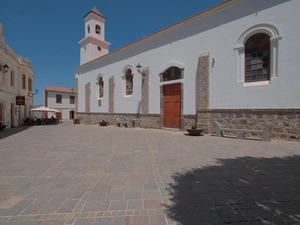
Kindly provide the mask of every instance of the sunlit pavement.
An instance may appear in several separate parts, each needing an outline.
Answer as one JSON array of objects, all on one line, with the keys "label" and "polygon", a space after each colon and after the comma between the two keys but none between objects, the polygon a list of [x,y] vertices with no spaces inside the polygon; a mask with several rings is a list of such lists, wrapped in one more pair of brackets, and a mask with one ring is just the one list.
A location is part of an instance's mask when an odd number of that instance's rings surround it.
[{"label": "sunlit pavement", "polygon": [[144,225],[151,224],[155,225],[178,224],[186,225],[201,224],[300,224],[300,143],[274,140],[267,142],[214,137],[209,135],[194,137],[178,131],[132,128],[119,128],[114,126],[100,127],[96,125],[75,125],[70,121],[57,125],[51,125],[17,128],[0,132],[0,225],[57,225],[64,224],[87,225]]}]

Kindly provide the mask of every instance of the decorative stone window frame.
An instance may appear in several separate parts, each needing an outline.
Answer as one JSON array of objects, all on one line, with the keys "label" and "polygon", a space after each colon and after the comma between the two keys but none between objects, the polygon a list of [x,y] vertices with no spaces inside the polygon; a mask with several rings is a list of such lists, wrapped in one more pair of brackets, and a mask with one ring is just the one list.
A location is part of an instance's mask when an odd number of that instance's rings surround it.
[{"label": "decorative stone window frame", "polygon": [[[252,26],[245,30],[239,38],[235,47],[234,50],[237,50],[237,82],[243,82],[243,86],[248,86],[265,85],[270,83],[271,79],[278,77],[278,61],[279,45],[279,41],[282,37],[281,31],[277,25],[267,22],[263,22],[265,23],[260,23]],[[270,39],[270,81],[266,81],[256,82],[245,83],[245,44],[248,39],[252,36],[259,33],[264,33],[269,35]]]},{"label": "decorative stone window frame", "polygon": [[99,101],[102,102],[102,100],[104,96],[104,93],[103,93],[103,97],[102,97],[99,96],[100,88],[99,84],[99,80],[102,76],[103,84],[103,88],[104,90],[104,86],[105,80],[103,74],[101,74],[101,73],[97,75],[96,80],[95,82],[97,86],[96,90],[97,90],[96,94],[96,98],[98,101],[98,106],[100,106],[101,106],[101,104],[99,105]]},{"label": "decorative stone window frame", "polygon": [[135,75],[134,71],[133,66],[129,65],[127,65],[123,68],[121,76],[122,80],[122,95],[125,97],[131,97],[133,95],[134,91],[134,87],[133,86],[133,91],[131,95],[127,95],[126,92],[126,73],[128,69],[131,69],[133,78],[134,80],[134,73]]},{"label": "decorative stone window frame", "polygon": [[[184,72],[185,64],[178,62],[171,62],[169,63],[168,63],[162,67],[159,71],[160,82],[163,82],[165,84],[177,83],[181,81],[184,77]],[[168,81],[163,81],[163,73],[170,68],[172,67],[176,67],[180,69],[181,69],[181,79],[179,79]]]}]

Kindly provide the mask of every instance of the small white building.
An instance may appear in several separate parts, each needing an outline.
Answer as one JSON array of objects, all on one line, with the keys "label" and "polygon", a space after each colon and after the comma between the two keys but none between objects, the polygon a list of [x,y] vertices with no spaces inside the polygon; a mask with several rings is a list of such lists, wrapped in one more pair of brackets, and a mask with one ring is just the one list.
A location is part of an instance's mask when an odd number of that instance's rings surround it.
[{"label": "small white building", "polygon": [[[47,85],[44,90],[44,106],[56,109],[60,111],[60,113],[56,113],[56,117],[61,120],[69,120],[74,119],[75,105],[75,96],[74,89],[65,87]],[[52,113],[48,113],[48,117],[52,117]]]},{"label": "small white building", "polygon": [[104,119],[113,124],[116,117],[126,119],[135,118],[137,126],[148,128],[174,128],[182,130],[197,122],[207,134],[214,131],[212,123],[216,120],[228,127],[234,128],[261,129],[268,123],[277,124],[272,133],[275,138],[300,140],[300,63],[300,31],[299,27],[300,15],[300,0],[227,0],[219,4],[134,42],[112,52],[108,53],[109,43],[105,41],[105,18],[95,7],[85,16],[85,37],[80,42],[80,66],[76,68],[76,82],[77,98],[76,119],[85,124],[95,124]]},{"label": "small white building", "polygon": [[18,55],[6,44],[3,33],[2,27],[2,23],[0,21],[0,122],[5,125],[7,125],[6,129],[7,128],[15,127],[23,124],[23,120],[31,116],[30,109],[33,107],[34,73],[32,65],[29,59],[23,57]]}]

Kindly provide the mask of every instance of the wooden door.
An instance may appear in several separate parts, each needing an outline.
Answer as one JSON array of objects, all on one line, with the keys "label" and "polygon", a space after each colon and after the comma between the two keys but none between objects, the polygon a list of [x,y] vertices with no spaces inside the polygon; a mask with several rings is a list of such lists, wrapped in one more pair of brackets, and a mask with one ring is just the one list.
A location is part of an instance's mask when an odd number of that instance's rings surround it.
[{"label": "wooden door", "polygon": [[163,87],[163,95],[164,101],[163,99],[164,108],[163,106],[164,123],[164,127],[175,128],[181,129],[181,84],[179,83],[175,83],[177,84],[173,84],[165,85]]},{"label": "wooden door", "polygon": [[69,114],[69,119],[74,119],[74,111],[70,111]]}]

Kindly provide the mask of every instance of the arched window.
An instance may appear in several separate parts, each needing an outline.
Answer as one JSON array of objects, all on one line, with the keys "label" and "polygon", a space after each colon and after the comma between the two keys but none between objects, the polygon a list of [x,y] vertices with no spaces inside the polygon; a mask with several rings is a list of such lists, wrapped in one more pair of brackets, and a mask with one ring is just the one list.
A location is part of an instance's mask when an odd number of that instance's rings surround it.
[{"label": "arched window", "polygon": [[[278,77],[278,64],[279,42],[282,38],[281,29],[275,24],[267,22],[263,22],[252,26],[245,30],[240,36],[237,41],[235,48],[237,55],[237,82],[244,82],[244,86],[251,85],[249,86],[255,85],[270,84],[271,79]],[[261,64],[263,71],[260,70]],[[261,52],[263,53],[262,58],[261,57]]]},{"label": "arched window", "polygon": [[98,81],[99,87],[99,98],[103,98],[104,94],[104,83],[102,75],[99,79],[99,83]]},{"label": "arched window", "polygon": [[133,92],[133,79],[132,70],[130,69],[129,68],[126,72],[126,76],[125,74],[126,80],[126,95],[131,95]]},{"label": "arched window", "polygon": [[90,25],[88,25],[87,28],[88,33],[90,33]]},{"label": "arched window", "polygon": [[100,33],[101,29],[99,25],[96,25],[95,28],[95,32],[100,35]]},{"label": "arched window", "polygon": [[267,34],[263,33],[259,33],[254,35],[249,38],[248,39],[245,44],[245,82],[249,82],[266,81],[270,80],[270,38]]},{"label": "arched window", "polygon": [[168,81],[172,80],[181,79],[181,69],[177,67],[173,67],[175,66],[171,67],[164,72],[163,75],[163,81]]}]

